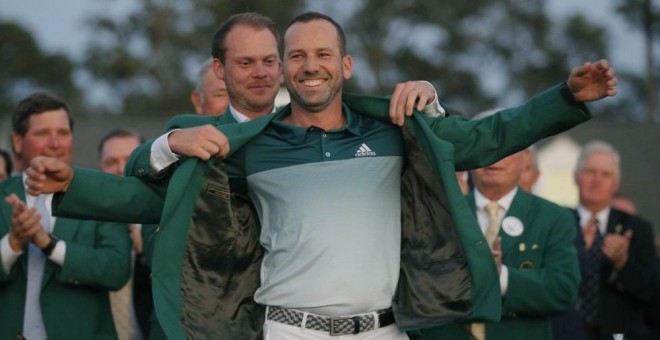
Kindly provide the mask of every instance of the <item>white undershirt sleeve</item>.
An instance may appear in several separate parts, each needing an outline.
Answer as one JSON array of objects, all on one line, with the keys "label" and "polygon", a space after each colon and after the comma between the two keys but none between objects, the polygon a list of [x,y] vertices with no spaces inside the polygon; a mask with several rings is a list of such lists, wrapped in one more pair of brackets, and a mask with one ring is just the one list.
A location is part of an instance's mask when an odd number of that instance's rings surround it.
[{"label": "white undershirt sleeve", "polygon": [[168,136],[173,132],[178,130],[176,129],[162,135],[155,140],[152,144],[151,149],[150,164],[154,173],[158,173],[162,171],[179,160],[179,156],[172,152],[169,146],[168,141]]},{"label": "white undershirt sleeve", "polygon": [[505,296],[507,291],[508,285],[508,269],[506,265],[502,264],[501,271],[499,278],[500,279],[501,295]]},{"label": "white undershirt sleeve", "polygon": [[8,240],[9,234],[5,234],[0,241],[0,252],[2,259],[2,266],[5,274],[9,274],[11,268],[14,264],[18,258],[23,252],[22,251],[16,252],[12,250]]}]

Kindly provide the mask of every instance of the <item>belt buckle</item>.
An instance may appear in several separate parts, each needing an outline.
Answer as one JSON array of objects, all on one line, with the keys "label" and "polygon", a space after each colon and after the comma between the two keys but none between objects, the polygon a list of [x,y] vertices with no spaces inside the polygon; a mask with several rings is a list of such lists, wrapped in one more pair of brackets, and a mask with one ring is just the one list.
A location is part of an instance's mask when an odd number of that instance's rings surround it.
[{"label": "belt buckle", "polygon": [[[347,317],[329,317],[330,326],[330,330],[329,332],[330,336],[346,335],[351,334],[356,334],[360,333],[360,323],[359,316]],[[342,331],[335,328],[339,326],[335,324],[337,323],[344,320],[348,320],[352,321],[353,328],[352,330]]]}]

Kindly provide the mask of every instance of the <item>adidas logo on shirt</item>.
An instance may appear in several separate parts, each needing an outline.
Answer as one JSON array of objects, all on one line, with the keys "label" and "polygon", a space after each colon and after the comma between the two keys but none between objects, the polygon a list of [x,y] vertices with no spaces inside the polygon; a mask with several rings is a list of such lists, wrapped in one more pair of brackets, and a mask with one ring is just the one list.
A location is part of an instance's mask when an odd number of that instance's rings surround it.
[{"label": "adidas logo on shirt", "polygon": [[360,147],[358,149],[355,154],[355,157],[376,156],[376,153],[369,148],[365,143],[362,143]]}]

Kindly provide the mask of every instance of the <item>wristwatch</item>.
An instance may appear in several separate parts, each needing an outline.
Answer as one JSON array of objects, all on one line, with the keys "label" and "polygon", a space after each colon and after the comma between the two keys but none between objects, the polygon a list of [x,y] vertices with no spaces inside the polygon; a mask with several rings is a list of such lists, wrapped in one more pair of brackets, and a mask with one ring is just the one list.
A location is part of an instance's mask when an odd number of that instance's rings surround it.
[{"label": "wristwatch", "polygon": [[57,237],[49,233],[50,239],[49,243],[45,247],[41,249],[42,253],[48,257],[51,255],[59,240]]}]

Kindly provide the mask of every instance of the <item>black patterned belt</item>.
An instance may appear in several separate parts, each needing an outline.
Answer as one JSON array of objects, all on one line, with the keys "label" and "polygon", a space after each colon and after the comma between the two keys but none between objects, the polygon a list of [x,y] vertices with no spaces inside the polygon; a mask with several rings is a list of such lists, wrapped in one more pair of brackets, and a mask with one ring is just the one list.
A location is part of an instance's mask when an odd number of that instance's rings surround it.
[{"label": "black patterned belt", "polygon": [[268,306],[267,320],[318,331],[329,332],[330,335],[339,335],[356,334],[387,326],[395,322],[393,313],[391,308],[378,311],[374,313],[368,313],[350,316],[334,317],[329,317],[308,313],[305,324],[302,325],[305,312],[278,307]]}]

